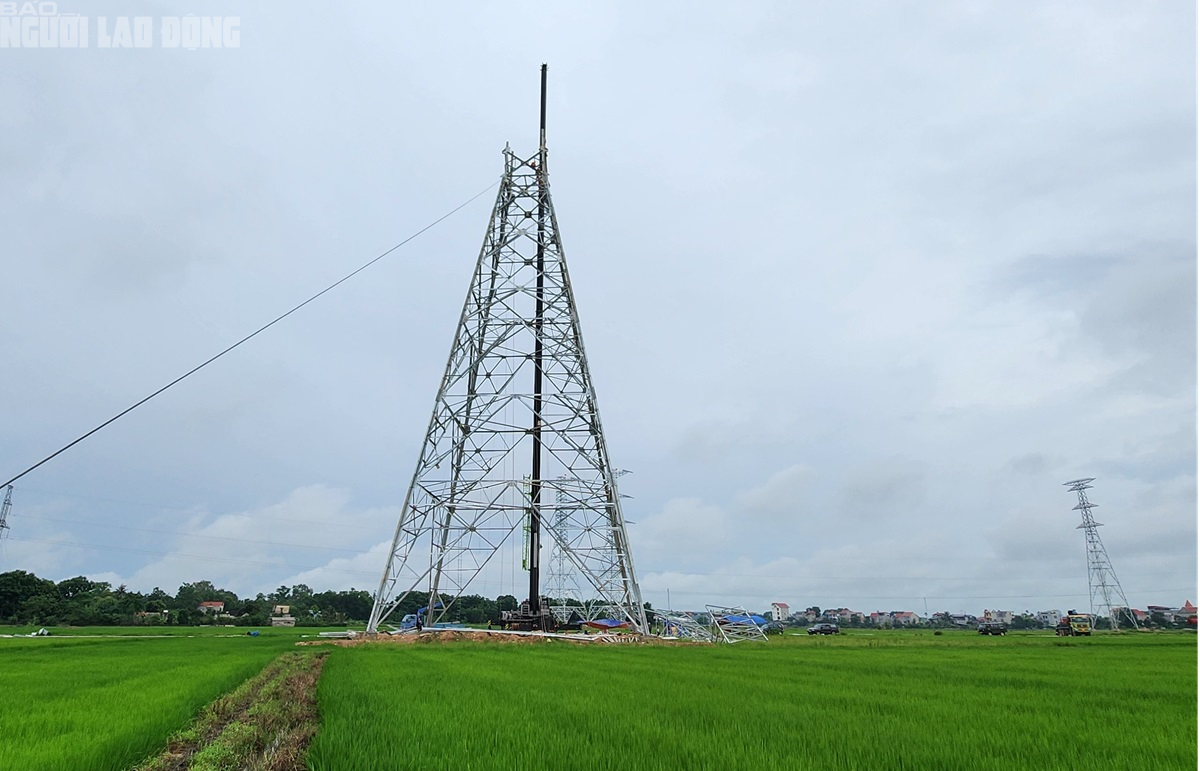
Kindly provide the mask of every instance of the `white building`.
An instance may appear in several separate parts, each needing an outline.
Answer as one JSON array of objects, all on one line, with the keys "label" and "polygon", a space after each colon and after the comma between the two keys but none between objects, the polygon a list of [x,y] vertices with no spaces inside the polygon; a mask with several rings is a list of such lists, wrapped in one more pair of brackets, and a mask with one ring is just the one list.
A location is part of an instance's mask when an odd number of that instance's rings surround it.
[{"label": "white building", "polygon": [[983,620],[1002,623],[1008,625],[1012,624],[1013,618],[1013,612],[1005,610],[988,610],[984,610]]},{"label": "white building", "polygon": [[1063,616],[1062,611],[1055,609],[1051,610],[1040,611],[1034,615],[1039,624],[1045,627],[1055,627]]},{"label": "white building", "polygon": [[788,604],[779,602],[773,602],[771,605],[771,616],[773,621],[780,622],[788,619],[790,612]]}]

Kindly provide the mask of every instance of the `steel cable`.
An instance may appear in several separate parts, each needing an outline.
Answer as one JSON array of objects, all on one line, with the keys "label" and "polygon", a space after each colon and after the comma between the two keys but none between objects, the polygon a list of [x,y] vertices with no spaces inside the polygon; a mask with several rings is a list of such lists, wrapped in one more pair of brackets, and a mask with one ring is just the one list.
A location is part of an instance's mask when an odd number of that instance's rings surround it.
[{"label": "steel cable", "polygon": [[492,189],[498,183],[494,182],[469,199],[319,292],[315,294],[187,372],[87,432],[0,485],[1,488],[10,485],[69,449],[78,444],[222,357],[345,282],[459,211]]}]

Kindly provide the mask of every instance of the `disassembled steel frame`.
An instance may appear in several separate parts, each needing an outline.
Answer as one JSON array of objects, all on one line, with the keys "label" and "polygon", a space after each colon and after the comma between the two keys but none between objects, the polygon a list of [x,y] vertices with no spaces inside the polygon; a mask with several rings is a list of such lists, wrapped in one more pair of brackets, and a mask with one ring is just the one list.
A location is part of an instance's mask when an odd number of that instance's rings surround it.
[{"label": "disassembled steel frame", "polygon": [[699,623],[694,617],[683,611],[665,610],[653,610],[655,632],[660,638],[714,643],[715,639],[711,629]]},{"label": "disassembled steel frame", "polygon": [[729,607],[706,605],[712,625],[722,640],[727,643],[734,643],[746,640],[768,641],[765,632],[753,619],[746,609],[741,607]]}]

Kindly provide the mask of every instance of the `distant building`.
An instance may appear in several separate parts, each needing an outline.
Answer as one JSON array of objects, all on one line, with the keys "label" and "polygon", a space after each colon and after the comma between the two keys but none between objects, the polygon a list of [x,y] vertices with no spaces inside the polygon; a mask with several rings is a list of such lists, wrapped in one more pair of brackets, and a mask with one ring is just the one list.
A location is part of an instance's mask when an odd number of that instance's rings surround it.
[{"label": "distant building", "polygon": [[[871,626],[912,626],[921,624],[923,620],[918,614],[908,611],[897,611],[883,612],[877,611],[863,617]],[[851,611],[851,619],[856,615]]]},{"label": "distant building", "polygon": [[290,605],[274,605],[272,611],[270,621],[272,627],[295,627],[295,618],[290,615]]},{"label": "distant building", "polygon": [[990,621],[1002,623],[1008,625],[1012,624],[1013,618],[1013,612],[1004,610],[985,610],[983,614],[983,621]]},{"label": "distant building", "polygon": [[224,612],[225,602],[217,601],[207,601],[199,603],[198,608],[200,612],[214,615],[218,615]]},{"label": "distant building", "polygon": [[1043,627],[1056,627],[1060,619],[1064,617],[1062,611],[1055,609],[1038,612],[1035,616],[1036,621]]},{"label": "distant building", "polygon": [[1153,616],[1157,614],[1169,620],[1173,620],[1178,609],[1169,606],[1157,605],[1148,605],[1147,608],[1148,615]]},{"label": "distant building", "polygon": [[790,612],[788,604],[780,602],[773,602],[771,605],[771,616],[773,621],[780,622],[788,619]]},{"label": "distant building", "polygon": [[824,615],[832,617],[836,621],[841,624],[848,624],[857,621],[861,623],[864,619],[864,613],[853,611],[847,608],[838,608],[825,611]]},{"label": "distant building", "polygon": [[141,611],[134,614],[137,618],[145,619],[152,618],[167,618],[169,614],[169,610],[163,610],[161,611]]},{"label": "distant building", "polygon": [[1188,599],[1182,606],[1175,608],[1169,606],[1155,605],[1148,605],[1147,610],[1149,615],[1160,614],[1164,616],[1169,620],[1178,623],[1188,623],[1189,619],[1195,619],[1197,615],[1197,607]]}]

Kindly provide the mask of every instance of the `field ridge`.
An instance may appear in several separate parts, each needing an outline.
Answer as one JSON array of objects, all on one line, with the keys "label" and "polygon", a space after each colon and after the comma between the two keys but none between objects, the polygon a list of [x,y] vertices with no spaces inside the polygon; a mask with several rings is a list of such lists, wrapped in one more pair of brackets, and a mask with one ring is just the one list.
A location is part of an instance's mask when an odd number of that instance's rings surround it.
[{"label": "field ridge", "polygon": [[250,769],[254,771],[303,771],[308,745],[318,729],[316,690],[327,652],[288,652],[277,657],[259,673],[206,707],[192,725],[172,737],[164,751],[138,767],[135,771],[217,771],[227,769]]}]

